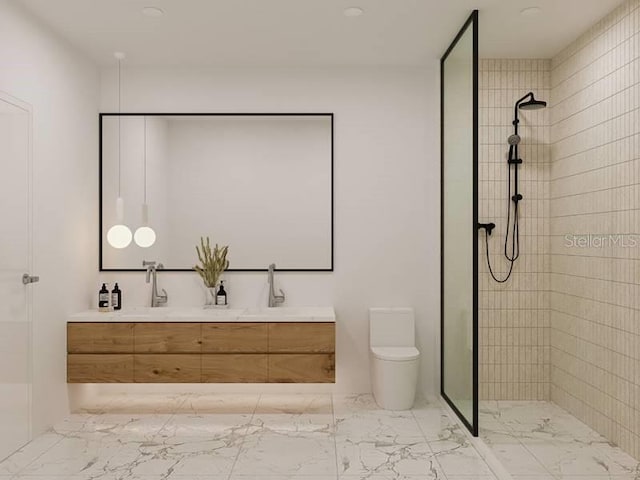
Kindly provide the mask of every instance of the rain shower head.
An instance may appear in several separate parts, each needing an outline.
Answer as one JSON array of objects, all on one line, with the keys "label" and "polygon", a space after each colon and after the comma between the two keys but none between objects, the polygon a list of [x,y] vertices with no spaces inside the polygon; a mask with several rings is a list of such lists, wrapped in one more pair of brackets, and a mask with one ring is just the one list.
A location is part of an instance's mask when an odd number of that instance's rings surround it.
[{"label": "rain shower head", "polygon": [[519,108],[523,110],[536,110],[544,108],[547,106],[547,102],[538,100],[535,100],[533,97],[532,99],[519,105]]},{"label": "rain shower head", "polygon": [[547,102],[535,99],[533,92],[530,92],[522,98],[516,102],[516,107],[523,110],[536,110],[544,108],[547,106]]}]

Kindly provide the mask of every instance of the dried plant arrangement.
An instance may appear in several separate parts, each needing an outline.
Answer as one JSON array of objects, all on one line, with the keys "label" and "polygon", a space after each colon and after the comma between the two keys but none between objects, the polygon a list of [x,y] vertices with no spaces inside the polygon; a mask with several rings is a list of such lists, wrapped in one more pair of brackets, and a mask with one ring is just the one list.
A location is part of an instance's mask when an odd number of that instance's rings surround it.
[{"label": "dried plant arrangement", "polygon": [[200,246],[195,246],[200,264],[193,267],[196,272],[200,275],[204,283],[207,288],[215,288],[221,275],[229,266],[229,262],[227,256],[229,247],[225,246],[219,247],[217,243],[212,251],[209,236],[205,239],[201,237],[200,242]]}]

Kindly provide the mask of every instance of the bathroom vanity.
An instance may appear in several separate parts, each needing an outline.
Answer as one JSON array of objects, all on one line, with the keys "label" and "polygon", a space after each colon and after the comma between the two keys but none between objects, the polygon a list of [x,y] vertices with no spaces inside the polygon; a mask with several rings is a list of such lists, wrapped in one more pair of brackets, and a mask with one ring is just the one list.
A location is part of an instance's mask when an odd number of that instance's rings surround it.
[{"label": "bathroom vanity", "polygon": [[91,311],[73,315],[67,323],[67,383],[335,383],[335,314],[333,308],[313,307],[306,308],[284,307],[237,310],[205,310],[201,308],[170,309],[161,307],[133,309],[116,313],[102,313]]}]

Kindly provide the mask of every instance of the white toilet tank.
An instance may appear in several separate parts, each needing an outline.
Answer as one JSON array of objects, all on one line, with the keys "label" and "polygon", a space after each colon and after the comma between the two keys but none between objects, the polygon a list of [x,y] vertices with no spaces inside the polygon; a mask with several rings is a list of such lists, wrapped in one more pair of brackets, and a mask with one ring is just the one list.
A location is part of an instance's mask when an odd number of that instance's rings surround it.
[{"label": "white toilet tank", "polygon": [[415,323],[414,312],[412,308],[371,308],[369,313],[370,321],[370,360],[372,391],[377,404],[384,409],[393,410],[405,410],[411,408],[415,400],[419,363],[419,353],[415,346]]}]

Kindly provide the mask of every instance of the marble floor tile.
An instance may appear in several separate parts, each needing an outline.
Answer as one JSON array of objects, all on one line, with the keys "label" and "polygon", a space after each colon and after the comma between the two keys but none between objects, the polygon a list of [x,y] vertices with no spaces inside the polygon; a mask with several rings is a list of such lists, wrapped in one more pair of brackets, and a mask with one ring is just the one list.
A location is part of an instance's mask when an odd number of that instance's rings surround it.
[{"label": "marble floor tile", "polygon": [[337,476],[332,474],[333,475],[234,475],[232,474],[229,480],[337,480]]},{"label": "marble floor tile", "polygon": [[512,480],[556,480],[554,476],[548,474],[546,475],[512,475]]},{"label": "marble floor tile", "polygon": [[212,475],[226,475],[230,473],[242,443],[242,438],[208,439],[204,438],[170,437],[160,441],[147,443],[139,447],[137,457],[127,466],[129,473],[137,475],[149,475],[190,476],[207,474]]},{"label": "marble floor tile", "polygon": [[475,449],[471,446],[467,446],[448,441],[431,443],[429,444],[434,450],[434,457],[437,461],[447,477],[451,475],[463,475],[471,472],[477,475],[490,475],[493,473],[490,468]]},{"label": "marble floor tile", "polygon": [[13,480],[165,480],[167,476],[155,475],[151,476],[145,475],[141,476],[116,473],[106,473],[104,474],[98,474],[76,475],[69,476],[51,475],[28,475],[15,477]]},{"label": "marble floor tile", "polygon": [[409,414],[382,415],[376,414],[365,413],[363,414],[335,415],[335,422],[336,435],[355,439],[392,440],[400,436],[405,437],[423,437],[422,431],[415,418]]},{"label": "marble floor tile", "polygon": [[117,470],[131,460],[131,456],[125,454],[118,455],[124,448],[121,442],[117,440],[104,441],[74,435],[84,435],[82,434],[70,434],[57,443],[32,462],[19,473],[23,475],[89,475],[106,473]]},{"label": "marble floor tile", "polygon": [[[640,463],[609,442],[604,438],[561,408],[549,402],[528,402],[522,401],[506,402],[500,401],[496,403],[500,415],[495,415],[495,409],[481,410],[480,421],[482,438],[509,472],[519,479],[554,478],[560,480],[581,480],[609,478],[621,480],[625,478],[640,478]],[[482,424],[489,424],[484,430]],[[506,428],[501,429],[500,423]]]},{"label": "marble floor tile", "polygon": [[184,394],[167,395],[165,394],[124,394],[111,401],[103,413],[150,414],[173,413],[179,410],[183,403],[192,395]]},{"label": "marble floor tile", "polygon": [[417,395],[415,399],[414,403],[411,409],[415,412],[418,412],[423,409],[441,408],[442,404],[439,398],[435,397],[431,397],[427,398],[419,395]]},{"label": "marble floor tile", "polygon": [[96,414],[88,413],[71,415],[46,435],[39,437],[21,451],[0,464],[0,476],[4,473],[8,480],[15,474],[28,479],[109,480],[288,480],[392,480],[445,479],[458,474],[480,479],[491,478],[491,472],[469,443],[464,433],[434,401],[418,400],[413,411],[386,411],[379,408],[371,395],[266,395],[188,394],[171,396],[153,395],[127,395],[113,399],[107,413]]},{"label": "marble floor tile", "polygon": [[374,413],[378,412],[383,414],[388,412],[379,407],[371,394],[349,394],[345,395],[333,395],[333,404],[334,414],[366,413],[367,412]]},{"label": "marble floor tile", "polygon": [[318,433],[333,434],[335,431],[334,418],[332,414],[317,413],[319,414],[262,414],[256,413],[251,421],[249,428],[249,433],[271,433],[291,435],[311,433]]},{"label": "marble floor tile", "polygon": [[52,429],[52,431],[65,435],[73,433],[95,433],[97,438],[99,434],[106,434],[116,435],[123,437],[141,439],[139,440],[149,439],[158,434],[167,422],[172,418],[172,414],[101,414],[95,415],[73,414],[57,424]]},{"label": "marble floor tile", "polygon": [[[497,480],[497,477],[494,475],[447,475],[446,479],[449,480]],[[546,480],[545,478],[541,478],[537,480]],[[534,480],[533,478],[529,480]]]},{"label": "marble floor tile", "polygon": [[414,411],[414,415],[417,423],[423,434],[429,442],[441,440],[451,435],[451,430],[456,425],[453,419],[451,419],[444,409],[440,407],[441,408],[433,408],[426,410]]},{"label": "marble floor tile", "polygon": [[521,444],[507,443],[497,443],[491,445],[492,451],[500,462],[508,472],[514,475],[524,475],[547,476],[551,473]]},{"label": "marble floor tile", "polygon": [[555,442],[546,444],[536,443],[525,446],[544,466],[549,472],[556,476],[577,475],[616,475],[633,474],[638,469],[638,462],[619,449],[608,445],[600,445],[596,447],[588,445]]},{"label": "marble floor tile", "polygon": [[286,396],[273,394],[261,394],[255,413],[258,414],[333,414],[333,404],[331,394],[323,394]]},{"label": "marble floor tile", "polygon": [[7,458],[0,462],[0,474],[6,476],[18,473],[35,460],[63,439],[63,436],[52,432],[48,432],[37,437],[32,441],[17,451]]},{"label": "marble floor tile", "polygon": [[52,431],[63,434],[68,432],[91,431],[95,430],[95,425],[99,420],[100,416],[97,414],[79,413],[77,414],[72,414],[54,425],[51,429]]},{"label": "marble floor tile", "polygon": [[363,476],[380,475],[419,475],[430,479],[443,478],[439,465],[434,459],[431,450],[423,437],[412,438],[408,437],[391,440],[374,440],[370,439],[358,440],[347,437],[336,437],[336,443],[339,475],[359,475]]},{"label": "marble floor tile", "polygon": [[549,402],[534,401],[514,402],[502,402],[497,403],[500,412],[498,420],[519,437],[533,441],[538,440],[545,442],[556,440],[561,440],[564,436],[567,441],[583,440],[587,442],[601,440],[601,436],[592,429],[561,408]]},{"label": "marble floor tile", "polygon": [[214,414],[175,414],[162,426],[157,435],[162,438],[181,437],[193,438],[200,437],[208,438],[212,439],[232,436],[239,437],[244,435],[251,420],[251,415],[247,414]]},{"label": "marble floor tile", "polygon": [[[436,472],[432,476],[431,474],[409,475],[402,475],[390,473],[391,474],[378,474],[370,475],[372,474],[358,475],[339,475],[337,480],[423,480],[425,479],[430,480],[434,479],[441,480],[445,480],[444,474]],[[471,480],[468,477],[467,480]]]},{"label": "marble floor tile", "polygon": [[470,445],[469,438],[461,426],[452,422],[452,423],[441,428],[438,433],[437,438],[429,441],[429,443],[435,453],[445,450],[451,449],[452,446],[465,447],[469,447]]},{"label": "marble floor tile", "polygon": [[261,395],[257,394],[193,394],[187,396],[182,404],[177,406],[175,411],[176,413],[199,414],[242,414],[253,415]]},{"label": "marble floor tile", "polygon": [[331,434],[313,433],[302,435],[288,435],[271,433],[259,434],[247,434],[233,469],[233,475],[333,475],[337,474],[335,442]]}]

